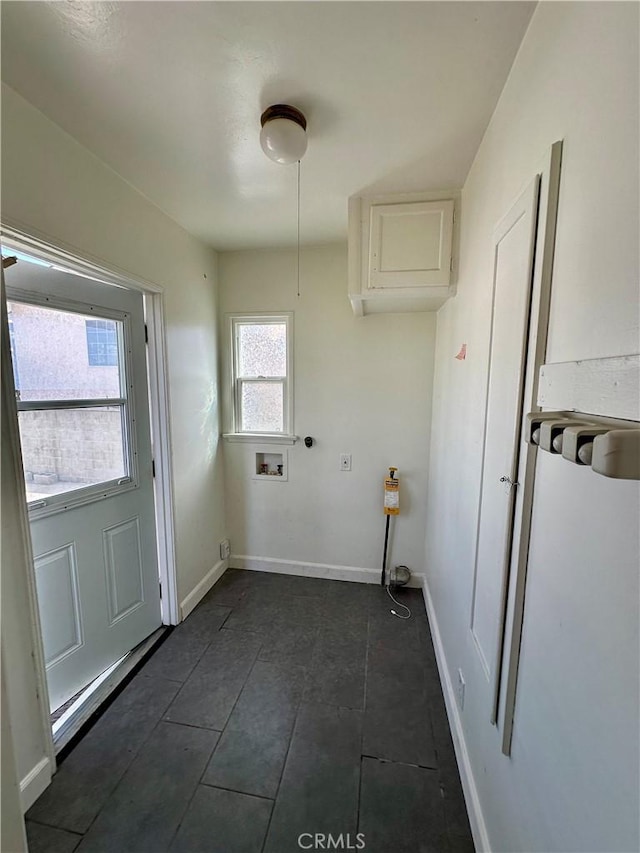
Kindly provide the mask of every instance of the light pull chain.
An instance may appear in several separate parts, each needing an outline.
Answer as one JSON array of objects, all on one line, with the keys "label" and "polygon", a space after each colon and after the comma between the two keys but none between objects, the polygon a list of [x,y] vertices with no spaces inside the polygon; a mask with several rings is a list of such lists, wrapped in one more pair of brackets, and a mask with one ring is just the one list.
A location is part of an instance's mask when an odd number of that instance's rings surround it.
[{"label": "light pull chain", "polygon": [[297,162],[297,296],[300,297],[300,167],[301,165],[299,159]]}]

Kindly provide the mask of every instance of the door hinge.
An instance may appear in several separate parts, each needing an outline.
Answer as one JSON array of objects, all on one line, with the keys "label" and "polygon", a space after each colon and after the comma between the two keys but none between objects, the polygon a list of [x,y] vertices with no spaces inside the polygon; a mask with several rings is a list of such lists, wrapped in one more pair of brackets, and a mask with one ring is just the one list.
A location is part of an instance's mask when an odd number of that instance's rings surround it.
[{"label": "door hinge", "polygon": [[144,325],[145,340],[145,344],[148,344],[149,340],[148,333],[148,327],[146,323]]},{"label": "door hinge", "polygon": [[159,582],[159,595],[162,600],[162,584],[163,583]]},{"label": "door hinge", "polygon": [[156,476],[155,460],[152,459],[151,465],[152,469],[152,478],[155,478]]}]

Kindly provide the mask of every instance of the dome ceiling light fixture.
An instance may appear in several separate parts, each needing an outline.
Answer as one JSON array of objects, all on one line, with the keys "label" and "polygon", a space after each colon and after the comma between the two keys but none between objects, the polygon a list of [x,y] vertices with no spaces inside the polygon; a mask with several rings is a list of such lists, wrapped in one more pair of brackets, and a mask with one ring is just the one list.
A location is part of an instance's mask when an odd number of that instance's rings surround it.
[{"label": "dome ceiling light fixture", "polygon": [[300,297],[300,162],[307,149],[307,123],[304,114],[296,108],[287,104],[275,104],[267,108],[261,115],[261,124],[260,143],[263,151],[268,158],[274,162],[283,165],[297,164],[297,296]]},{"label": "dome ceiling light fixture", "polygon": [[307,150],[306,117],[296,108],[286,104],[278,104],[268,107],[262,114],[260,140],[263,151],[268,158],[279,164],[288,165],[301,160]]}]

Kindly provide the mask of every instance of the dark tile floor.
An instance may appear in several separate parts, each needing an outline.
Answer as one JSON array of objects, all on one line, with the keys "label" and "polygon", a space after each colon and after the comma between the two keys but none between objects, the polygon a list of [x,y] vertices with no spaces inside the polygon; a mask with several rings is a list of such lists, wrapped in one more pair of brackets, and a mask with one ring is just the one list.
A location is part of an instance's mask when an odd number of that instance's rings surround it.
[{"label": "dark tile floor", "polygon": [[162,853],[297,853],[313,840],[302,833],[342,836],[342,845],[356,848],[356,833],[363,833],[366,853],[468,853],[473,847],[422,598],[416,589],[398,593],[413,610],[413,619],[403,621],[390,614],[390,601],[381,587],[229,569],[190,617],[176,628],[61,765],[51,785],[29,811],[27,825],[30,853]]}]

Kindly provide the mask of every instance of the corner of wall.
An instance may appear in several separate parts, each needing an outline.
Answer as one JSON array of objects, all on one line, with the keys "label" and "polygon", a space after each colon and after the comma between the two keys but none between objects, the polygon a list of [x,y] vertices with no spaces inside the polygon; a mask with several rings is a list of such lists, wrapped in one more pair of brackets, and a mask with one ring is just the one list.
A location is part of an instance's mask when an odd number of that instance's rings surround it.
[{"label": "corner of wall", "polygon": [[180,603],[180,616],[182,622],[195,608],[209,591],[222,576],[228,567],[228,559],[218,561],[185,597]]},{"label": "corner of wall", "polygon": [[437,618],[426,575],[422,575],[422,587],[442,689],[457,762],[476,851],[480,853],[490,853],[491,849],[488,833],[471,765],[462,724],[446,658]]}]

